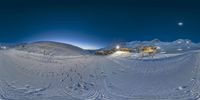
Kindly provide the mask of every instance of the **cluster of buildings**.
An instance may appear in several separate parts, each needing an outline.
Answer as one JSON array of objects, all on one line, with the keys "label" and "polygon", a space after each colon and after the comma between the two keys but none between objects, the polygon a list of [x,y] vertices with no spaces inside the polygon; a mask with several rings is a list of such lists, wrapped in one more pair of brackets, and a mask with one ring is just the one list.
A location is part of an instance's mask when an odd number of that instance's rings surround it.
[{"label": "cluster of buildings", "polygon": [[123,48],[125,47],[121,48],[121,47],[117,45],[116,47],[109,50],[100,50],[95,52],[96,55],[107,55],[112,54],[117,51],[119,51],[131,53],[131,52],[134,53],[140,53],[153,54],[157,53],[160,48],[161,47],[155,46],[140,46],[134,49],[128,48]]}]

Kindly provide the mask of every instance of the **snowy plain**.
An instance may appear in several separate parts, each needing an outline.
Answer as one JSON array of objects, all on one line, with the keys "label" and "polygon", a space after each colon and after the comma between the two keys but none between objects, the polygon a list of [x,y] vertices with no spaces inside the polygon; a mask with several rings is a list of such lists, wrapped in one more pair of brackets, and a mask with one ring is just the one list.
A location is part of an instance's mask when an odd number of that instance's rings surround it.
[{"label": "snowy plain", "polygon": [[162,47],[161,53],[155,54],[153,57],[149,56],[141,57],[139,53],[130,53],[118,51],[110,55],[103,56],[95,55],[75,46],[53,42],[40,42],[23,45],[18,45],[18,46],[0,50],[0,100],[200,100],[200,53],[199,49],[200,45],[187,40],[179,40],[172,42],[158,42],[152,41],[138,42],[138,41],[121,44],[121,46],[132,48],[139,45],[154,45]]}]

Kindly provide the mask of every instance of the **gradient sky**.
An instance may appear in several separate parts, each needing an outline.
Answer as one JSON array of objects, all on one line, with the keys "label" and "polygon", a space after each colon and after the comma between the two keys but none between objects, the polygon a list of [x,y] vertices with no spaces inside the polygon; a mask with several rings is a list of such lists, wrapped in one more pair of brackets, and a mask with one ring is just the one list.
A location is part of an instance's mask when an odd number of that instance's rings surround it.
[{"label": "gradient sky", "polygon": [[[197,0],[194,1],[190,0],[186,1],[180,0],[96,0],[86,1],[73,0],[69,1],[65,0],[7,0],[3,1],[0,1],[0,43],[10,43],[29,42],[46,40],[63,42],[73,44],[85,48],[99,48],[109,44],[113,42],[123,41],[146,40],[151,40],[156,38],[165,41],[171,41],[182,38],[185,39],[189,39],[195,42],[200,42],[200,2]],[[183,26],[178,25],[179,21],[183,23]]]}]

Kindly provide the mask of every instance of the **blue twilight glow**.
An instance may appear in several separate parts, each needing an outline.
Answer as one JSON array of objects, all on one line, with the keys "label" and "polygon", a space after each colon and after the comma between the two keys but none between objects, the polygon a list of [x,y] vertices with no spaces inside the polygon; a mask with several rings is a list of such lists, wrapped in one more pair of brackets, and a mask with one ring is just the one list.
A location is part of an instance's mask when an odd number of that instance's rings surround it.
[{"label": "blue twilight glow", "polygon": [[52,39],[48,38],[49,39],[35,39],[30,42],[41,41],[52,41],[64,43],[74,45],[84,49],[98,49],[103,47],[104,46],[100,46],[94,43],[90,42],[77,42],[80,40],[74,40],[76,39],[72,40],[66,39],[56,38],[58,39],[54,38],[55,39],[51,38]]},{"label": "blue twilight glow", "polygon": [[0,0],[0,43],[11,43],[28,42],[41,40],[52,41],[58,41],[76,45],[83,48],[90,49],[98,48],[103,47],[113,42],[126,41],[132,41],[137,40],[142,41],[155,39],[156,38],[162,41],[173,41],[179,39],[189,39],[195,42],[200,42],[200,19],[200,9],[199,2],[173,0],[94,0],[86,2],[79,1],[75,0],[52,0],[48,1],[38,0],[19,0],[12,2],[8,0]]},{"label": "blue twilight glow", "polygon": [[84,49],[98,49],[104,47],[105,45],[100,44],[100,40],[94,37],[89,36],[85,35],[81,35],[83,34],[78,32],[62,31],[63,32],[59,31],[47,31],[49,32],[45,32],[32,36],[34,37],[28,38],[29,39],[23,41],[27,41],[31,42],[38,41],[53,41],[65,43],[74,45],[80,47]]}]

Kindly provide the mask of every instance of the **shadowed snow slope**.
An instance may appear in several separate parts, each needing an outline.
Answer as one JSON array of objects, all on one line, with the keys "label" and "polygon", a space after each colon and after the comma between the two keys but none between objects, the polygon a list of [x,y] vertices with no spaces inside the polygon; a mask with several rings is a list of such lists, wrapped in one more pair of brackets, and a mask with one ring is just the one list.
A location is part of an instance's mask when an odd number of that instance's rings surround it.
[{"label": "shadowed snow slope", "polygon": [[[69,45],[61,44],[51,42],[39,42],[21,46],[18,47],[6,50],[0,50],[0,100],[198,100],[200,96],[200,55],[199,51],[194,51],[171,54],[167,54],[160,56],[156,54],[156,59],[150,57],[143,59],[136,59],[135,54],[121,52],[117,52],[112,55],[107,56],[85,55],[80,54],[85,50]],[[54,56],[44,55],[43,51],[55,54]]]},{"label": "shadowed snow slope", "polygon": [[17,46],[16,49],[30,52],[42,54],[46,55],[50,55],[59,56],[59,55],[66,56],[75,56],[79,55],[84,54],[85,51],[82,49],[78,47],[71,45],[62,43],[47,41],[43,41],[39,42],[36,42],[28,44],[22,45]]}]

